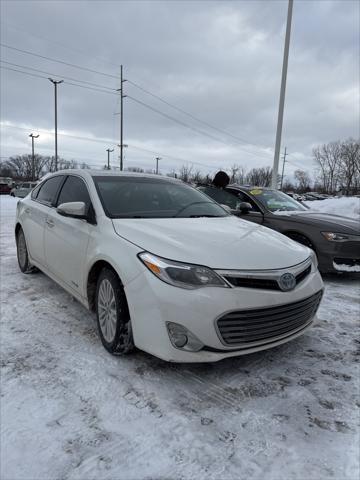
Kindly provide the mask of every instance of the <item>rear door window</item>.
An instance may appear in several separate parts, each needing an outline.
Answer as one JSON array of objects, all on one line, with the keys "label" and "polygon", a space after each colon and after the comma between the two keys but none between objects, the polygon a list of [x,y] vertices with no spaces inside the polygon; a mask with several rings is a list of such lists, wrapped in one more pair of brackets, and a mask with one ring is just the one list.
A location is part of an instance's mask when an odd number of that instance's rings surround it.
[{"label": "rear door window", "polygon": [[36,199],[40,202],[50,206],[54,205],[56,200],[57,194],[62,183],[64,178],[61,174],[50,178],[43,183],[37,195]]}]

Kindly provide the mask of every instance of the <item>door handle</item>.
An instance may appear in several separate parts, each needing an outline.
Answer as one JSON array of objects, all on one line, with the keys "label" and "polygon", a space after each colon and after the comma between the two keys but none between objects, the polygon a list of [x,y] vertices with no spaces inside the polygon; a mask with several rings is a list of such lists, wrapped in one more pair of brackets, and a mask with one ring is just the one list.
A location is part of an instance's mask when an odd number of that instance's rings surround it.
[{"label": "door handle", "polygon": [[46,224],[51,228],[53,228],[55,225],[54,221],[52,220],[46,220]]},{"label": "door handle", "polygon": [[29,209],[31,208],[26,208],[25,211],[25,213],[29,214],[31,210]]}]

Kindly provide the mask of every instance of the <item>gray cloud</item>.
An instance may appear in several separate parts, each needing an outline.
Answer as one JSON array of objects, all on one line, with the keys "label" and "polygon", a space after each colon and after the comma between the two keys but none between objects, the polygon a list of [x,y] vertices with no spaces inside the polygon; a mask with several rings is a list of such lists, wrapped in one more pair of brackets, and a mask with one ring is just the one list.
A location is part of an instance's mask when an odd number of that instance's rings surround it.
[{"label": "gray cloud", "polygon": [[[287,1],[154,2],[150,1],[26,1],[1,2],[2,42],[20,48],[110,74],[118,76],[118,65],[123,62],[126,77],[198,117],[248,142],[244,144],[196,122],[141,92],[129,83],[125,83],[126,93],[221,140],[216,141],[177,124],[125,98],[125,142],[129,144],[126,154],[128,164],[153,168],[154,154],[134,149],[132,145],[198,163],[197,167],[205,171],[240,163],[248,167],[271,164],[276,125]],[[318,143],[359,135],[359,3],[355,1],[305,1],[295,0],[283,137],[283,143],[293,155],[289,171],[301,166],[312,169],[311,148]],[[107,146],[118,141],[118,97],[69,85],[65,83],[59,86],[59,127],[64,133],[79,137],[97,137],[105,141],[91,142],[64,136],[59,138],[59,153],[67,158],[77,158],[93,164],[104,164]],[[30,151],[27,129],[49,130],[53,127],[53,87],[47,80],[23,75],[13,71],[1,70],[2,85],[1,100],[1,121],[26,129],[2,128],[2,156]],[[79,70],[3,48],[0,53],[2,60],[64,76],[75,78],[114,88],[120,86],[116,79]],[[39,152],[52,154],[53,142],[51,135],[41,134],[37,146]],[[163,170],[180,167],[182,161],[164,156]]]}]

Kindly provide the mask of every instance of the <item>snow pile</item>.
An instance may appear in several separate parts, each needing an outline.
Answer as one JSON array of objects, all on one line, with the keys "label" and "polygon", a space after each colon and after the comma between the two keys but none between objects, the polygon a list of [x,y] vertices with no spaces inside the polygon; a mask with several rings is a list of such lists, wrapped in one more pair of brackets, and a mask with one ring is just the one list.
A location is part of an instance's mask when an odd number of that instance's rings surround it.
[{"label": "snow pile", "polygon": [[14,226],[17,199],[0,196],[0,277],[1,325],[0,478],[4,480],[55,479],[78,480],[145,479],[248,480],[353,480],[359,478],[359,351],[358,328],[360,282],[347,277],[325,278],[326,287],[316,322],[303,336],[277,348],[212,364],[169,364],[139,351],[130,356],[118,357],[109,355],[101,345],[93,315],[41,272],[30,275],[22,275],[17,265]]},{"label": "snow pile", "polygon": [[353,272],[360,273],[360,265],[354,265],[352,266],[344,264],[338,264],[335,262],[333,262],[333,265],[336,270],[343,272]]},{"label": "snow pile", "polygon": [[306,201],[304,202],[311,210],[343,216],[354,218],[360,220],[360,198],[356,197],[341,197],[339,198],[331,198],[324,200]]}]

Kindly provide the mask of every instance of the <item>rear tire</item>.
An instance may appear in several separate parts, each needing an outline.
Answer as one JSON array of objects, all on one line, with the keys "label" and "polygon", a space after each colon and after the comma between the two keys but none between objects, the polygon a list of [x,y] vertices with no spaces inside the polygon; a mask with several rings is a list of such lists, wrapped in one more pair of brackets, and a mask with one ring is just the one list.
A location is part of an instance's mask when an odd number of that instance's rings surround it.
[{"label": "rear tire", "polygon": [[101,272],[97,282],[96,295],[96,310],[99,333],[103,345],[112,355],[121,355],[130,353],[134,349],[134,345],[129,311],[124,290],[118,277],[114,271],[109,268],[104,268]]},{"label": "rear tire", "polygon": [[26,274],[34,272],[38,270],[30,264],[25,236],[21,227],[16,236],[17,254],[17,258],[19,266],[21,272]]}]

